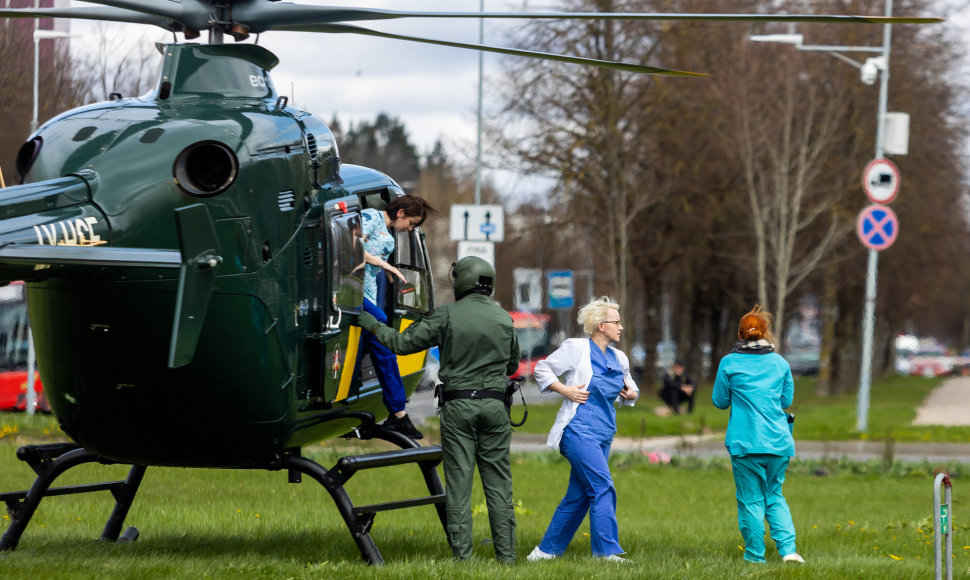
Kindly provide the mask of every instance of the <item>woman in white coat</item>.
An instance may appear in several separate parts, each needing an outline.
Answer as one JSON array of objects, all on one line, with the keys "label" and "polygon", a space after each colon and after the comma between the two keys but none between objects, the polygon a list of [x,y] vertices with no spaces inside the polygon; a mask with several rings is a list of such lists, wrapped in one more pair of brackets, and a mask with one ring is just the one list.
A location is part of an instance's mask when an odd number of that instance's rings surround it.
[{"label": "woman in white coat", "polygon": [[570,462],[571,470],[567,491],[556,510],[541,542],[527,558],[531,561],[554,558],[563,553],[588,512],[590,516],[590,536],[593,555],[607,560],[626,561],[618,555],[625,552],[619,545],[616,512],[616,493],[608,465],[610,449],[616,430],[615,400],[631,406],[638,397],[639,391],[631,376],[627,355],[609,345],[620,340],[622,327],[617,304],[605,296],[592,301],[580,309],[578,319],[589,338],[566,339],[556,351],[535,366],[535,378],[542,391],[554,391],[565,398],[547,440],[547,445],[558,450]]}]

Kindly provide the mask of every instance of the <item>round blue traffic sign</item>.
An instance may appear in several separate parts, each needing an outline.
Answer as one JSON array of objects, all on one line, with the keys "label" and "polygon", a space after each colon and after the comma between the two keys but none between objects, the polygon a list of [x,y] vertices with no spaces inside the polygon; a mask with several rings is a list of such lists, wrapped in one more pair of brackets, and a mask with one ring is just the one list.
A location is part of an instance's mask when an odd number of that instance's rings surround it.
[{"label": "round blue traffic sign", "polygon": [[897,216],[889,207],[880,205],[870,205],[861,211],[857,220],[857,234],[864,245],[878,251],[885,249],[892,245],[898,235],[899,225]]}]

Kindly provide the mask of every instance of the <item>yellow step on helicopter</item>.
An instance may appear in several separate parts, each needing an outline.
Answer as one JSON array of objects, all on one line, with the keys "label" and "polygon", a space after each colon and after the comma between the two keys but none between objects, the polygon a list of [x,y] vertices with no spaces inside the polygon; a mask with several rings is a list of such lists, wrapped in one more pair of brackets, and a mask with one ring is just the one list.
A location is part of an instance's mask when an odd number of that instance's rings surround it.
[{"label": "yellow step on helicopter", "polygon": [[[39,475],[29,491],[1,493],[11,517],[0,550],[14,549],[43,497],[110,489],[117,503],[101,537],[111,541],[136,539],[139,531],[122,525],[148,466],[288,470],[291,483],[308,473],[330,492],[366,562],[383,561],[368,532],[378,511],[434,503],[444,524],[443,489],[436,470],[441,448],[424,446],[377,423],[386,415],[380,385],[364,363],[356,369],[358,329],[343,316],[359,313],[363,296],[360,210],[382,207],[404,191],[392,178],[370,168],[341,164],[333,134],[323,122],[276,93],[269,72],[279,60],[260,45],[242,42],[254,34],[290,31],[365,35],[657,75],[699,76],[703,73],[387,33],[349,23],[409,18],[572,19],[921,23],[940,19],[851,16],[633,13],[421,12],[297,4],[267,0],[113,0],[82,7],[0,9],[1,18],[69,18],[151,24],[193,40],[207,31],[209,44],[159,44],[163,59],[159,78],[149,94],[81,107],[56,116],[27,138],[16,159],[20,183],[0,191],[0,283],[24,279],[39,368],[51,410],[74,443],[24,446],[17,452]],[[402,232],[393,261],[406,277],[383,305],[399,329],[429,313],[434,306],[429,257],[420,231]],[[342,487],[358,470],[416,462],[428,484],[428,497],[356,507]],[[343,458],[329,470],[300,455],[301,447],[346,434],[392,441],[400,450]],[[95,462],[131,464],[127,480],[51,488],[54,479],[73,466]],[[408,394],[418,385],[424,367],[424,353],[399,359]]]}]

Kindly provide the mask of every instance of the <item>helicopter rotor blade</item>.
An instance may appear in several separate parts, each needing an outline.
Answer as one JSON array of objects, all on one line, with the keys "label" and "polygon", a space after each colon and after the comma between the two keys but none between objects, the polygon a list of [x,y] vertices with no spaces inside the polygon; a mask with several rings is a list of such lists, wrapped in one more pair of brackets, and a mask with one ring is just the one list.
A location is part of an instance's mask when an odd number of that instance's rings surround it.
[{"label": "helicopter rotor blade", "polygon": [[373,9],[358,9],[324,6],[310,6],[294,4],[278,4],[271,6],[248,4],[234,10],[234,16],[250,26],[253,31],[287,29],[292,25],[331,24],[352,21],[386,20],[408,18],[458,19],[463,18],[509,19],[600,20],[644,20],[659,21],[766,22],[859,23],[882,24],[922,24],[942,22],[944,18],[924,17],[848,15],[805,15],[651,13],[579,12],[426,12]]},{"label": "helicopter rotor blade", "polygon": [[94,3],[145,14],[163,17],[179,23],[185,27],[194,30],[205,30],[217,24],[219,17],[228,9],[229,15],[234,5],[234,1],[194,0],[161,1],[155,0],[88,0]]},{"label": "helicopter rotor blade", "polygon": [[473,50],[562,62],[637,73],[670,76],[695,77],[711,76],[707,74],[627,63],[517,49],[478,44],[463,43],[388,33],[347,24],[328,24],[326,25],[307,25],[289,26],[276,29],[281,30],[303,32],[346,33],[363,35]]},{"label": "helicopter rotor blade", "polygon": [[0,17],[9,18],[64,18],[107,21],[140,24],[154,25],[170,31],[180,31],[183,26],[167,18],[130,10],[103,6],[105,7],[74,7],[27,9],[0,9]]}]

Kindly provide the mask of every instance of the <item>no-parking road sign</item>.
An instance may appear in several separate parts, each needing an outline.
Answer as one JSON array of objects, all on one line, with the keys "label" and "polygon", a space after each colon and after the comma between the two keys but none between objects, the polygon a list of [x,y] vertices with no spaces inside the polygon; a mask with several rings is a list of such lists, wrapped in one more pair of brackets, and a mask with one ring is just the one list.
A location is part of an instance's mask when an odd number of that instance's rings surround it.
[{"label": "no-parking road sign", "polygon": [[889,204],[895,199],[900,187],[900,177],[899,170],[893,162],[887,159],[881,158],[872,160],[868,163],[863,173],[863,187],[866,194],[872,202],[882,204]]},{"label": "no-parking road sign", "polygon": [[861,211],[857,220],[857,233],[863,244],[872,249],[878,251],[883,250],[892,245],[898,235],[899,225],[897,216],[890,208],[880,205],[870,205]]}]

